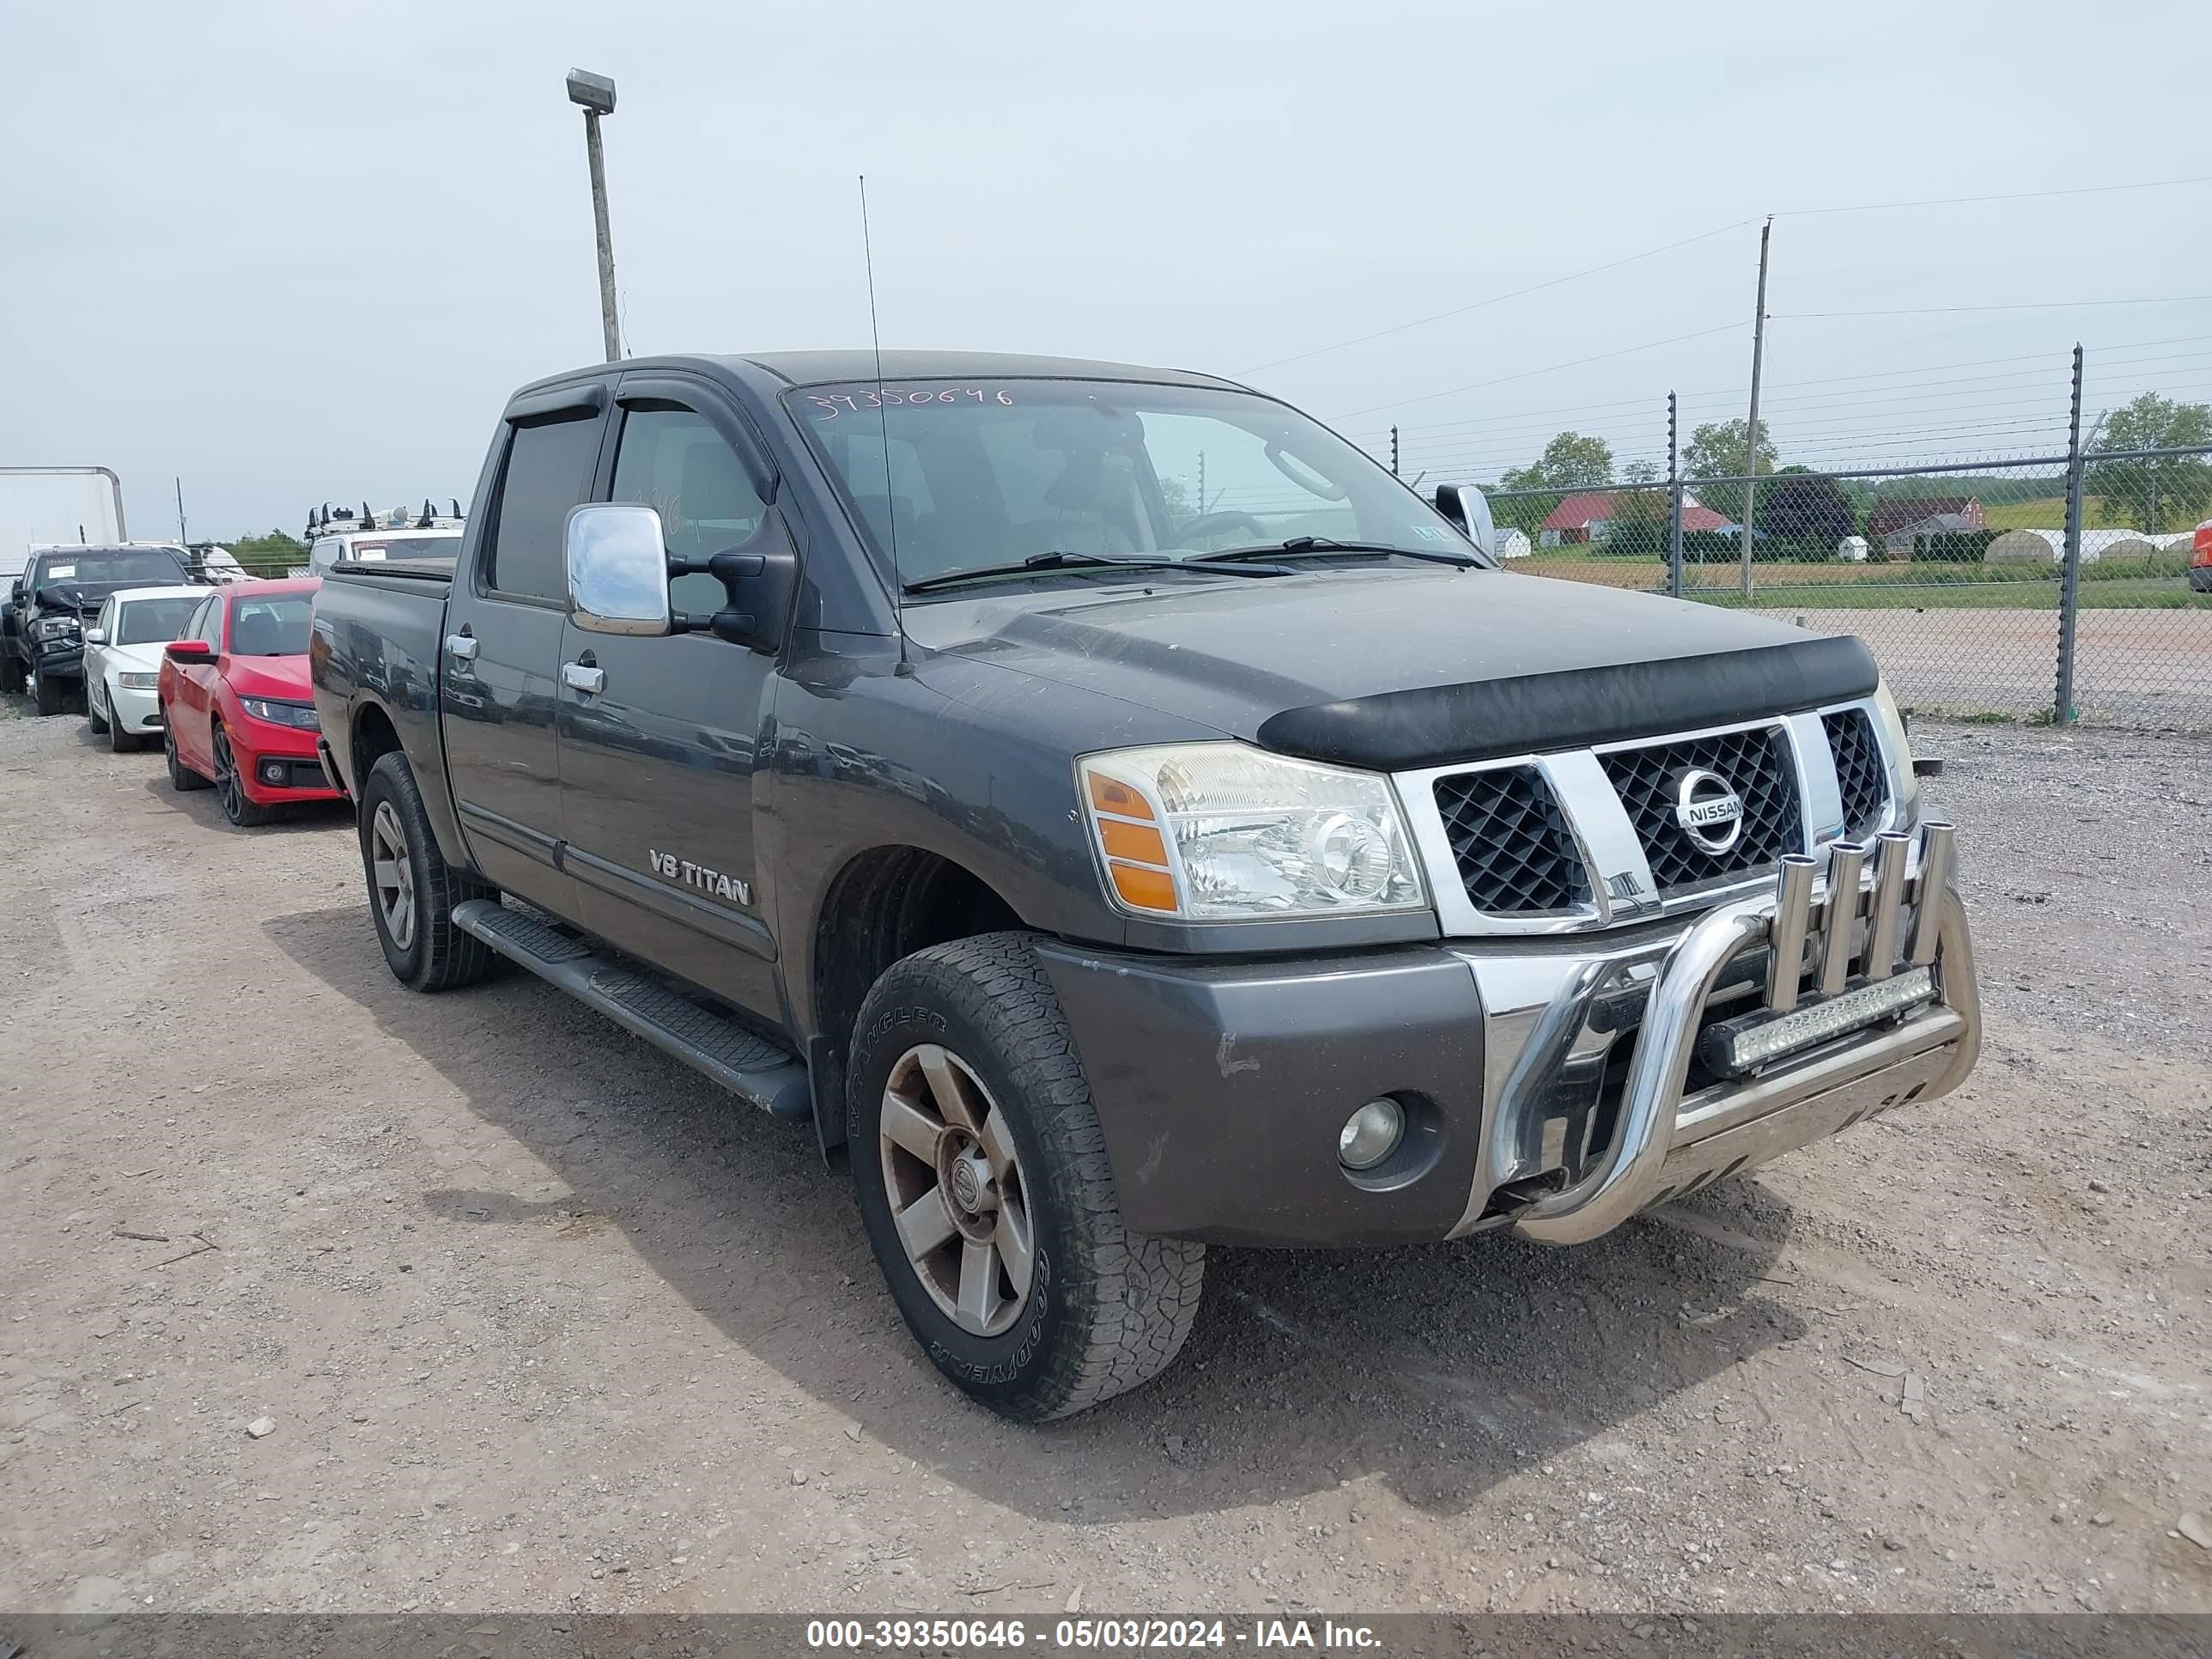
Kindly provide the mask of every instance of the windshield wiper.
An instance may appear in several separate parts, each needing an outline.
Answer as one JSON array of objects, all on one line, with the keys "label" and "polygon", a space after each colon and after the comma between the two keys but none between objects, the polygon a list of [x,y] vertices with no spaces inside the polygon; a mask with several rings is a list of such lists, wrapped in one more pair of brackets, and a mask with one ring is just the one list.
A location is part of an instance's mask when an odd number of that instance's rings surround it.
[{"label": "windshield wiper", "polygon": [[1340,541],[1326,537],[1300,536],[1274,544],[1226,550],[1193,556],[1192,562],[1236,564],[1255,559],[1285,556],[1325,556],[1344,554],[1364,556],[1383,554],[1457,567],[1481,568],[1481,562],[1472,556],[1449,552],[1412,549],[1376,543]]},{"label": "windshield wiper", "polygon": [[[926,592],[966,580],[1020,576],[1060,570],[1111,568],[1185,569],[1194,561],[1142,556],[1118,556],[1079,554],[1054,550],[1030,556],[1018,562],[959,570],[903,584],[903,591],[909,593]],[[1260,576],[1294,574],[1287,567],[1254,564],[1219,574]]]}]

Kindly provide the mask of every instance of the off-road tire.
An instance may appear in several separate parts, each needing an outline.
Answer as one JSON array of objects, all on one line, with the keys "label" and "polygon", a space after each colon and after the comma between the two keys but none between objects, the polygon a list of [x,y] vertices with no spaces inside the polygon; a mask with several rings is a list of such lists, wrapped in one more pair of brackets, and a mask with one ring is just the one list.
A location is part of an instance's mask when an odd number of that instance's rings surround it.
[{"label": "off-road tire", "polygon": [[[484,978],[498,959],[489,945],[459,927],[453,921],[453,909],[465,900],[498,897],[496,889],[452,869],[440,850],[405,755],[394,750],[374,763],[362,788],[357,822],[372,921],[389,968],[402,983],[417,991],[436,992],[471,985]],[[399,822],[412,872],[415,915],[411,938],[404,948],[394,942],[377,900],[371,836],[380,804],[389,804]]]},{"label": "off-road tire", "polygon": [[[935,1365],[978,1401],[1015,1420],[1036,1423],[1075,1413],[1142,1384],[1169,1366],[1186,1339],[1201,1300],[1205,1246],[1126,1231],[1103,1135],[1073,1035],[1026,933],[1000,932],[931,947],[896,963],[872,987],[857,1021],[848,1073],[850,1162],[866,1233],[900,1311]],[[939,1044],[958,1056],[983,1084],[1009,1122],[1035,1239],[1035,1267],[1028,1299],[1010,1330],[990,1338],[958,1327],[924,1289],[900,1242],[878,1147],[884,1092],[898,1060],[920,1044]]]},{"label": "off-road tire", "polygon": [[47,675],[37,675],[33,690],[36,711],[40,716],[51,716],[64,713],[66,702],[66,689],[64,684]]},{"label": "off-road tire", "polygon": [[0,691],[21,695],[26,690],[26,670],[24,665],[11,655],[4,653],[4,647],[0,647]]},{"label": "off-road tire", "polygon": [[162,711],[164,722],[163,742],[165,763],[173,792],[184,793],[210,787],[210,781],[183,763],[175,739],[173,711],[165,707]]}]

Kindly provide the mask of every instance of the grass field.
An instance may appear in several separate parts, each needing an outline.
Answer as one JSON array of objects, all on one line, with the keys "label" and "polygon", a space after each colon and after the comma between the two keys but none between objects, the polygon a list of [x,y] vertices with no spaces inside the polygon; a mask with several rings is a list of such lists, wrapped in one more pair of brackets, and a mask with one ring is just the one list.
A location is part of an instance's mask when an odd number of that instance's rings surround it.
[{"label": "grass field", "polygon": [[[1984,521],[1988,528],[2000,530],[2020,528],[2062,530],[2065,522],[2065,501],[2056,495],[2010,501],[1984,498]],[[2140,529],[2140,525],[2123,513],[2107,514],[2098,497],[2084,495],[2084,529]],[[2167,526],[2172,532],[2190,528],[2191,525],[2174,524]]]},{"label": "grass field", "polygon": [[[2061,580],[2057,568],[2047,565],[1849,564],[1829,562],[1762,561],[1754,565],[1754,607],[1768,604],[1826,609],[2057,609]],[[2081,569],[2080,608],[2116,610],[2212,610],[2212,594],[2196,593],[2188,586],[2186,560],[2171,556],[2150,561],[2086,563]],[[1529,574],[1654,592],[1666,589],[1666,568],[1656,559],[1604,556],[1581,547],[1544,550],[1508,568]],[[1736,567],[1723,562],[1685,565],[1685,589],[1688,596],[1739,607],[1745,603],[1735,591]]]}]

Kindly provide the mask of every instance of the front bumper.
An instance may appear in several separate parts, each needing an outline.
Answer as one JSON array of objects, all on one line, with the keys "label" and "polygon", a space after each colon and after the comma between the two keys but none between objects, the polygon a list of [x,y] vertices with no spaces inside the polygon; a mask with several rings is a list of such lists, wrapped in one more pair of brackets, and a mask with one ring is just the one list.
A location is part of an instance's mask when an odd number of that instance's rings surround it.
[{"label": "front bumper", "polygon": [[255,721],[229,729],[233,752],[247,799],[260,805],[272,805],[342,799],[331,786],[319,756],[317,733]]},{"label": "front bumper", "polygon": [[[1039,951],[1078,1037],[1127,1224],[1134,1230],[1240,1243],[1352,1245],[1437,1240],[1502,1225],[1542,1242],[1569,1243],[1596,1237],[1644,1210],[1905,1103],[1940,1097],[1965,1079],[1978,1054],[1980,1015],[1971,940],[1949,875],[1950,828],[1934,824],[1914,835],[1883,836],[1869,871],[1851,856],[1831,871],[1798,859],[1771,890],[1680,920],[1601,934],[1447,945],[1297,961],[1195,962],[1089,952],[1055,942]],[[1841,995],[1924,966],[1934,978],[1933,999],[1732,1074],[1715,1070],[1714,1026],[1798,1006],[1812,1015]],[[1350,1175],[1336,1159],[1337,1132],[1354,1109],[1382,1094],[1399,1101],[1410,1123],[1406,1146],[1370,1176]]]},{"label": "front bumper", "polygon": [[82,678],[82,647],[80,639],[34,641],[29,667],[42,678],[56,681],[74,681]]},{"label": "front bumper", "polygon": [[158,734],[164,727],[158,693],[155,689],[138,690],[114,685],[111,681],[106,694],[109,718],[125,734]]}]

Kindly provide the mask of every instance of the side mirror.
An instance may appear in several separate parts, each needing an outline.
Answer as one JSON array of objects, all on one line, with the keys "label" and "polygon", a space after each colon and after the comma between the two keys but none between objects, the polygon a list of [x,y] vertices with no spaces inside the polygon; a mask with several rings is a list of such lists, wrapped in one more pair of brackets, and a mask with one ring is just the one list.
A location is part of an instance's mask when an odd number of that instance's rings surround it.
[{"label": "side mirror", "polygon": [[651,507],[630,503],[587,503],[571,509],[565,524],[564,542],[570,617],[580,630],[597,633],[653,636],[672,633],[668,558],[659,513]]},{"label": "side mirror", "polygon": [[106,629],[93,627],[84,632],[83,640],[86,644],[94,646],[103,646],[109,641]]},{"label": "side mirror", "polygon": [[1437,485],[1434,501],[1439,512],[1460,527],[1478,549],[1486,554],[1495,554],[1495,527],[1486,498],[1479,488],[1471,484],[1446,484]]},{"label": "side mirror", "polygon": [[216,652],[207,641],[195,640],[179,640],[169,643],[163,648],[168,659],[180,665],[210,664],[216,660]]}]

